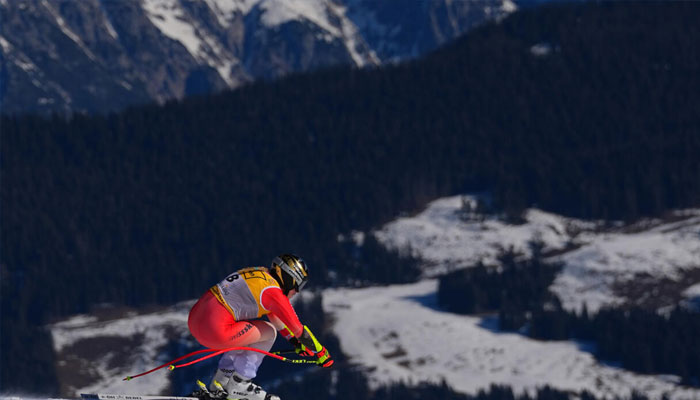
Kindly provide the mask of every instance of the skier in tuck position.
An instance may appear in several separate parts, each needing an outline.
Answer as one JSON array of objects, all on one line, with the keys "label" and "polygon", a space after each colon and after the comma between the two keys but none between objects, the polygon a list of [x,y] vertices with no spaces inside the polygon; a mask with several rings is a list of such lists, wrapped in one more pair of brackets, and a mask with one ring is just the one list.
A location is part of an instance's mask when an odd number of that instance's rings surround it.
[{"label": "skier in tuck position", "polygon": [[[307,327],[300,322],[289,300],[302,289],[308,280],[308,271],[305,262],[294,254],[283,254],[273,259],[270,268],[260,267],[244,268],[233,273],[204,293],[189,313],[188,324],[191,333],[200,344],[211,349],[221,349],[243,346],[269,351],[273,345],[278,331],[293,345],[298,354],[316,357],[319,365],[326,368],[334,364],[330,354],[318,341]],[[265,356],[259,352],[235,350],[225,353],[220,359],[217,370],[209,387],[210,391],[218,390],[214,382],[221,383],[230,398],[246,400],[279,400],[278,396],[268,394],[259,386],[251,382]],[[263,320],[266,315],[269,321]]]}]

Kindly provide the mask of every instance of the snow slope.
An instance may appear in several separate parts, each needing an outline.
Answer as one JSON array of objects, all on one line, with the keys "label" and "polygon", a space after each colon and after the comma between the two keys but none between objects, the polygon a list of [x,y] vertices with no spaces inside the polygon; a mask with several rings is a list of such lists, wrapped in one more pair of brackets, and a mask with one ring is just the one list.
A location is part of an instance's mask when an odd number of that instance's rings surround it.
[{"label": "snow slope", "polygon": [[337,289],[324,291],[324,308],[336,318],[334,330],[338,336],[344,353],[350,355],[353,361],[365,367],[374,386],[398,381],[417,382],[429,381],[438,383],[443,380],[455,390],[467,393],[475,393],[480,389],[487,389],[492,383],[512,385],[514,390],[531,392],[539,386],[549,385],[562,390],[580,391],[586,389],[599,395],[629,395],[634,388],[653,398],[660,398],[665,392],[673,398],[700,399],[700,390],[680,388],[674,384],[675,377],[637,375],[612,366],[599,364],[590,353],[585,351],[585,345],[572,342],[542,342],[533,340],[518,334],[497,332],[494,319],[458,315],[440,311],[436,305],[437,279],[427,279],[415,284],[357,289]]}]

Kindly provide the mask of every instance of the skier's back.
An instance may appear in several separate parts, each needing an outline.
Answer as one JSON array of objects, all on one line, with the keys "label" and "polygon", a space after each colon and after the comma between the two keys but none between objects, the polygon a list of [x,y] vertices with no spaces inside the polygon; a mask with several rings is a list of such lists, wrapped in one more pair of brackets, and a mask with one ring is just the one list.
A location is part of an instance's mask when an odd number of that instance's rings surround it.
[{"label": "skier's back", "polygon": [[[295,348],[297,353],[316,357],[320,366],[329,367],[334,363],[329,353],[316,339],[309,329],[300,322],[289,300],[304,287],[308,280],[308,270],[304,261],[294,254],[283,254],[273,260],[270,268],[260,267],[245,268],[235,272],[204,293],[190,311],[188,325],[192,334],[201,345],[214,349],[221,349],[244,346],[269,351],[274,343],[278,330]],[[243,400],[275,400],[279,397],[268,394],[252,381],[265,355],[251,351],[231,351],[224,354],[219,362],[218,368],[210,385],[210,390],[216,390],[215,381],[221,383],[226,390],[229,398],[239,398]],[[263,320],[262,316],[267,316],[270,322]]]}]

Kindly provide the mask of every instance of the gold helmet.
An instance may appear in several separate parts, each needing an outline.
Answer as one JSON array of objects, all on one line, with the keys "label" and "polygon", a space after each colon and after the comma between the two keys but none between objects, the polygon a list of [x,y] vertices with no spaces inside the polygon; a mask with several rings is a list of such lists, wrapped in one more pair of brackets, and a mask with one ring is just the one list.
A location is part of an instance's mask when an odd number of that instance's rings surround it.
[{"label": "gold helmet", "polygon": [[308,270],[306,264],[300,257],[293,254],[283,254],[274,258],[271,264],[270,270],[272,274],[278,281],[283,292],[287,294],[294,289],[298,292],[305,286],[308,280]]}]

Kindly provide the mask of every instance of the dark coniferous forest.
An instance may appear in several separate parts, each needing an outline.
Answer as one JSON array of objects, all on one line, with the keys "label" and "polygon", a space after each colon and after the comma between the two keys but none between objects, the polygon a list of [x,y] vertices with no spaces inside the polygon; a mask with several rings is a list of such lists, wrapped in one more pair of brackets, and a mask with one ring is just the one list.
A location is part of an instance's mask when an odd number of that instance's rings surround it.
[{"label": "dark coniferous forest", "polygon": [[516,13],[500,23],[485,26],[421,60],[376,70],[333,69],[274,82],[259,82],[236,91],[100,116],[75,115],[70,118],[6,115],[1,118],[2,226],[0,265],[2,276],[2,366],[2,388],[32,388],[38,381],[55,390],[47,333],[38,327],[59,316],[90,311],[90,307],[103,302],[131,305],[166,304],[195,297],[238,265],[267,264],[276,253],[292,251],[302,254],[312,267],[312,280],[316,287],[354,282],[360,270],[363,283],[407,280],[402,271],[390,271],[337,238],[353,230],[366,231],[403,213],[414,211],[438,196],[474,191],[490,192],[496,207],[514,216],[530,205],[576,217],[632,220],[676,208],[700,206],[700,112],[700,56],[698,52],[700,3],[661,2],[552,5]]}]

